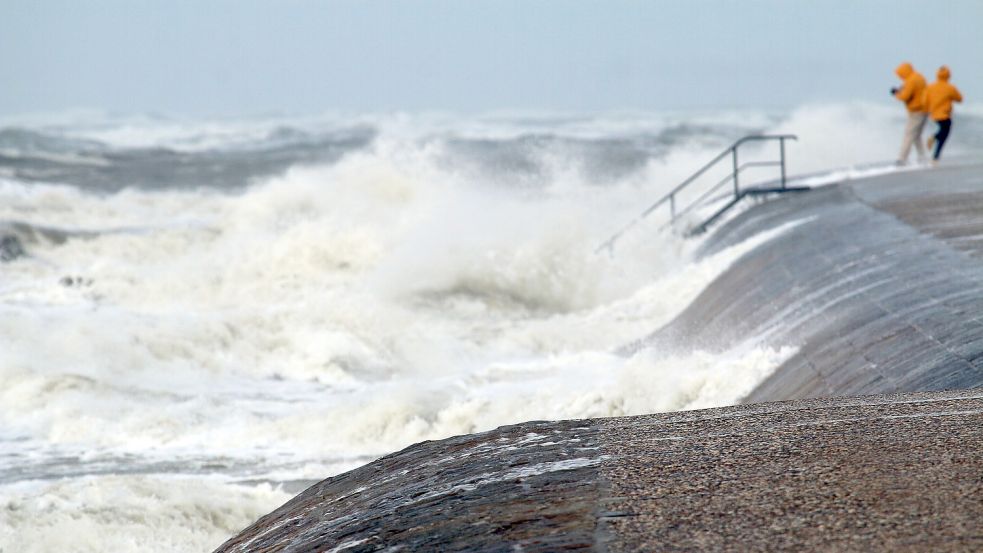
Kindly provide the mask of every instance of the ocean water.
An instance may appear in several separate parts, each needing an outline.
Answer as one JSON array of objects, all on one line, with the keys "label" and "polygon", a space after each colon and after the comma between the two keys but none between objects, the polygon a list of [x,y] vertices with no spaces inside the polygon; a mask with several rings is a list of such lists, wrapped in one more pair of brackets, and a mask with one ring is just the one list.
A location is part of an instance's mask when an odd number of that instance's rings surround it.
[{"label": "ocean water", "polygon": [[[527,420],[614,416],[735,404],[795,350],[796,345],[767,343],[754,335],[722,352],[640,350],[628,356],[617,351],[668,322],[737,258],[783,231],[776,229],[712,256],[696,258],[700,238],[684,239],[663,226],[666,214],[657,212],[623,236],[612,254],[595,252],[600,243],[682,179],[741,135],[765,132],[796,132],[800,140],[788,146],[790,173],[809,174],[814,183],[888,169],[864,165],[894,159],[904,121],[896,106],[832,103],[787,110],[591,114],[499,113],[467,116],[446,114],[324,115],[217,120],[79,112],[0,120],[0,234],[15,236],[27,254],[0,264],[0,551],[208,551],[305,486],[411,444]],[[983,143],[983,114],[968,109],[952,135],[949,156],[979,151]],[[764,145],[748,149],[749,160],[774,154]],[[775,178],[764,169],[749,180]]]}]

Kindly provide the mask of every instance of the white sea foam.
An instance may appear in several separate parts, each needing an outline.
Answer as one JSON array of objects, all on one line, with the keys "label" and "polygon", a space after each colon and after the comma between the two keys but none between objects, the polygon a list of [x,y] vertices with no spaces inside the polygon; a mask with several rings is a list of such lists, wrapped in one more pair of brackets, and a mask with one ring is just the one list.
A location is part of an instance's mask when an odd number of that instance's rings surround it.
[{"label": "white sea foam", "polygon": [[209,551],[260,516],[288,499],[289,495],[268,485],[248,487],[194,478],[167,478],[144,476],[99,476],[43,483],[28,482],[0,487],[0,552],[45,553],[53,551],[71,551],[76,553],[167,551]]}]

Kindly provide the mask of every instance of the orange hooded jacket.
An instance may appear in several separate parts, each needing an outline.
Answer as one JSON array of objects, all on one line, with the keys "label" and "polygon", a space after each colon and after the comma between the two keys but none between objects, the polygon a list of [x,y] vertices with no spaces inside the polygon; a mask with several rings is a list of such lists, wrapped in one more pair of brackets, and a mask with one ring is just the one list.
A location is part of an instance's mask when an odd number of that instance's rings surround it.
[{"label": "orange hooded jacket", "polygon": [[926,86],[926,82],[924,78],[921,74],[914,70],[910,63],[906,62],[898,66],[896,73],[904,82],[902,87],[894,94],[898,99],[905,102],[908,112],[923,112],[927,111],[924,104],[924,93]]},{"label": "orange hooded jacket", "polygon": [[953,101],[958,102],[962,102],[962,96],[959,90],[953,85],[948,82],[950,75],[950,71],[946,66],[942,66],[938,71],[937,76],[938,80],[926,88],[925,97],[925,106],[934,121],[941,121],[950,118]]}]

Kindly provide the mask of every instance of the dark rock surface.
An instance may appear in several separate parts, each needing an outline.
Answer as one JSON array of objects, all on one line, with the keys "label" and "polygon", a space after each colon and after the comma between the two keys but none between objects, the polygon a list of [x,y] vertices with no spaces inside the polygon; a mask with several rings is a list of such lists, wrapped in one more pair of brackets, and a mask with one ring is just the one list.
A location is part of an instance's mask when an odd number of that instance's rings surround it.
[{"label": "dark rock surface", "polygon": [[8,262],[27,255],[19,238],[13,234],[2,234],[0,237],[0,262]]},{"label": "dark rock surface", "polygon": [[442,551],[983,551],[983,389],[983,348],[983,210],[983,165],[965,165],[845,183],[757,205],[726,223],[705,245],[705,254],[732,245],[763,230],[794,222],[787,231],[741,258],[674,321],[646,340],[655,347],[725,349],[742,341],[799,346],[799,351],[747,397],[745,405],[709,410],[583,421],[530,422],[485,433],[419,444],[313,486],[220,547],[220,552],[437,550]]}]

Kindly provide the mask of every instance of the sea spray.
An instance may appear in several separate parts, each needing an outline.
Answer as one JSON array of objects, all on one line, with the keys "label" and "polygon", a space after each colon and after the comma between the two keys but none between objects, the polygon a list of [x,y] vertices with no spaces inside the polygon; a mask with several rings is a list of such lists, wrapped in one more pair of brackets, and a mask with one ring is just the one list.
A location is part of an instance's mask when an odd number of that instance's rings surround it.
[{"label": "sea spray", "polygon": [[[740,256],[783,231],[776,229],[709,257],[694,258],[700,239],[684,239],[666,229],[661,211],[624,235],[613,254],[595,254],[597,244],[742,134],[782,130],[801,135],[789,147],[791,173],[890,159],[902,116],[882,105],[807,106],[781,113],[624,114],[559,117],[409,115],[305,118],[235,122],[88,119],[60,124],[20,122],[35,135],[7,133],[4,150],[18,161],[0,167],[0,221],[54,230],[65,239],[24,241],[27,256],[0,265],[0,492],[7,507],[0,549],[55,548],[71,528],[97,528],[73,543],[83,550],[205,550],[289,494],[252,483],[321,479],[412,443],[526,420],[605,416],[716,406],[738,401],[794,351],[795,344],[768,343],[761,336],[714,351],[621,350],[667,323]],[[144,173],[169,152],[184,155],[180,183],[167,187]],[[853,146],[831,136],[841,128],[864,140]],[[326,159],[308,154],[323,147],[338,149]],[[748,155],[767,157],[765,149],[750,149]]]}]

